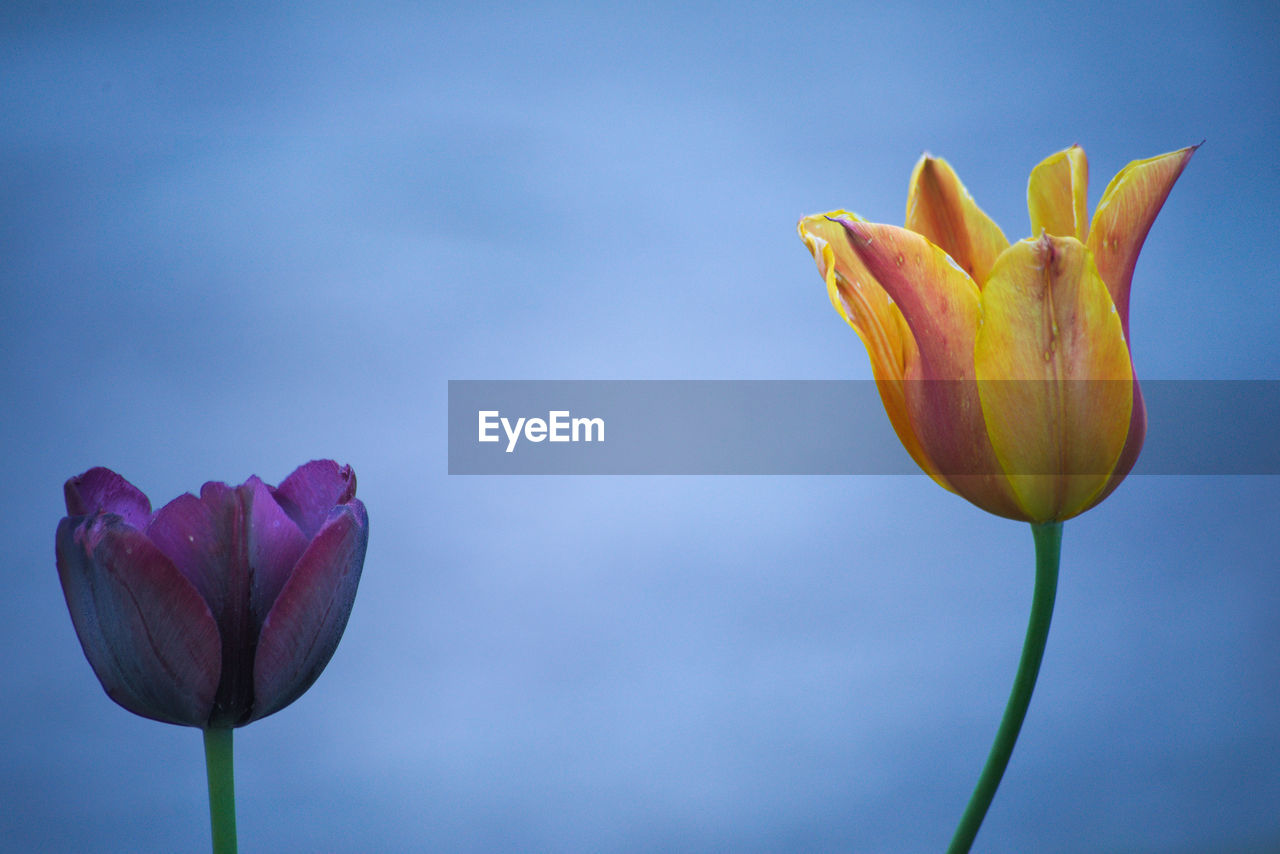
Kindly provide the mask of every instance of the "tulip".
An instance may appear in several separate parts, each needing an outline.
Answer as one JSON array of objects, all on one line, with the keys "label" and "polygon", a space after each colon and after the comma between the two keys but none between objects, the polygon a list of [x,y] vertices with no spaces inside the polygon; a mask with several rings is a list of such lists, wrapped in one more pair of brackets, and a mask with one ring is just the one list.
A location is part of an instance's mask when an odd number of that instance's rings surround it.
[{"label": "tulip", "polygon": [[367,542],[367,517],[363,504],[354,497],[357,482],[351,468],[316,460],[299,468],[276,488],[254,477],[238,487],[206,482],[198,497],[185,493],[152,514],[149,499],[124,478],[105,468],[95,468],[67,481],[64,490],[68,515],[57,530],[57,567],[68,607],[84,652],[109,697],[130,711],[155,720],[204,728],[238,727],[281,710],[308,689],[328,663],[344,630],[354,600]]},{"label": "tulip", "polygon": [[935,481],[991,513],[1032,523],[1037,569],[1030,618],[1012,690],[988,758],[947,851],[952,854],[969,852],[1011,756],[1039,673],[1055,600],[1061,551],[1062,523],[1102,501],[1132,469],[1145,438],[1146,416],[1129,349],[1129,294],[1135,261],[1156,215],[1197,146],[1130,163],[1108,185],[1091,221],[1086,218],[1087,164],[1082,149],[1073,146],[1042,161],[1030,174],[1028,200],[1033,236],[1011,245],[996,224],[978,207],[947,162],[924,155],[911,175],[905,227],[875,224],[842,210],[803,218],[797,227],[825,279],[832,304],[863,340],[888,418],[910,455]]},{"label": "tulip", "polygon": [[1028,197],[1033,236],[1010,245],[1001,230],[975,203],[946,161],[924,155],[911,176],[905,228],[871,223],[843,210],[803,218],[797,227],[826,282],[833,305],[862,338],[889,419],[910,455],[936,482],[991,513],[1034,523],[1060,522],[1080,514],[1105,498],[1132,469],[1145,437],[1146,417],[1129,350],[1129,291],[1136,258],[1153,221],[1197,145],[1127,165],[1108,185],[1091,222],[1086,219],[1087,166],[1083,150],[1075,146],[1044,159],[1031,173]]},{"label": "tulip", "polygon": [[70,614],[84,653],[109,697],[124,708],[146,718],[204,729],[215,852],[236,851],[231,751],[231,729],[270,715],[292,703],[312,685],[335,652],[352,608],[367,546],[367,514],[357,498],[354,472],[331,461],[313,461],[298,468],[276,488],[255,477],[235,488],[216,482],[205,483],[198,496],[184,494],[153,513],[148,498],[124,478],[106,468],[94,468],[65,482],[67,514],[57,527],[57,568]]}]

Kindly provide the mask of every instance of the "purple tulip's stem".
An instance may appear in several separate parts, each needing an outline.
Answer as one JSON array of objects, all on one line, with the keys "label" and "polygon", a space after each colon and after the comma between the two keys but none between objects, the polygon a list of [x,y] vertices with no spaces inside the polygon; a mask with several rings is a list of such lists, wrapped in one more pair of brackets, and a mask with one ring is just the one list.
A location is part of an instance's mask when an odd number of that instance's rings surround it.
[{"label": "purple tulip's stem", "polygon": [[994,742],[978,782],[947,850],[947,854],[968,854],[992,801],[1011,756],[1031,698],[1044,652],[1055,600],[1061,551],[1062,522],[1032,524],[1036,553],[1036,572],[1030,619],[1012,690]]},{"label": "purple tulip's stem", "polygon": [[237,854],[233,761],[233,728],[205,728],[204,736],[212,834],[213,854]]}]

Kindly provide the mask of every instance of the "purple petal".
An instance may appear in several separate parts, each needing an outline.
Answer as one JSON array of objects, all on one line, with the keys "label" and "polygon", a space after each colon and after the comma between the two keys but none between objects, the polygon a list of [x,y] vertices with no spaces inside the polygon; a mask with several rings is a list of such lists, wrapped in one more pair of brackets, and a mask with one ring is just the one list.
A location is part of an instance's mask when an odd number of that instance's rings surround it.
[{"label": "purple petal", "polygon": [[297,469],[274,490],[273,494],[280,505],[297,524],[307,538],[312,538],[329,517],[330,511],[336,506],[348,503],[356,493],[356,476],[349,466],[339,467],[333,460],[320,460],[307,463]]},{"label": "purple petal", "polygon": [[146,496],[124,478],[110,470],[102,467],[95,467],[67,481],[64,486],[64,496],[69,516],[84,516],[102,513],[112,513],[123,517],[126,522],[139,530],[145,530],[151,516],[151,506]]},{"label": "purple petal", "polygon": [[[157,510],[147,531],[148,537],[198,589],[219,622],[228,602],[228,586],[247,586],[247,563],[242,510],[237,492],[224,484],[210,482],[203,485],[199,498],[187,492]],[[238,570],[245,578],[245,584],[237,585],[228,576]]]},{"label": "purple petal", "polygon": [[212,615],[197,590],[141,532],[108,515],[80,523],[64,517],[57,531],[57,566],[68,608],[86,656],[108,695],[127,710],[158,721],[202,727],[207,724],[221,673],[220,636]]},{"label": "purple petal", "polygon": [[222,678],[210,723],[214,726],[238,725],[252,705],[252,655],[262,616],[252,614],[248,525],[241,492],[222,483],[210,482],[203,485],[200,498],[187,494],[180,496],[157,511],[147,532],[148,536],[202,595],[215,619],[222,638]]},{"label": "purple petal", "polygon": [[255,476],[239,489],[248,514],[248,558],[251,577],[251,606],[259,624],[264,619],[300,557],[306,549],[308,542],[297,525],[282,509],[263,482]]},{"label": "purple petal", "polygon": [[335,509],[299,561],[268,616],[259,639],[254,668],[255,704],[251,720],[265,717],[287,706],[311,686],[332,657],[347,623],[357,589],[367,545],[367,515],[361,502],[352,498],[348,504]]}]

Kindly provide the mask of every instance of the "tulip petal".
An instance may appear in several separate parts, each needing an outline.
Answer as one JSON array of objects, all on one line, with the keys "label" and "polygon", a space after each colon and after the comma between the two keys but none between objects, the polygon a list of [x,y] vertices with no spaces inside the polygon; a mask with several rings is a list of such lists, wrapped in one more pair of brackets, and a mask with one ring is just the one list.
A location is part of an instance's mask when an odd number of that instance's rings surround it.
[{"label": "tulip petal", "polygon": [[926,455],[959,494],[988,511],[1013,518],[1022,518],[989,441],[974,379],[973,348],[980,321],[980,292],[972,279],[949,255],[917,233],[903,228],[836,218],[844,228],[849,245],[901,311],[919,349],[919,355],[908,368],[904,390],[910,421]]},{"label": "tulip petal", "polygon": [[282,508],[295,522],[307,538],[313,537],[327,519],[332,508],[348,502],[356,493],[356,476],[349,466],[339,467],[333,460],[318,460],[305,463],[288,476],[272,493]]},{"label": "tulip petal", "polygon": [[[203,485],[199,497],[187,493],[177,497],[156,512],[147,532],[148,536],[192,583],[205,599],[219,622],[233,599],[229,598],[232,590],[247,588],[248,570],[247,547],[240,498],[235,490],[222,483],[210,482]],[[244,578],[231,578],[235,574]]]},{"label": "tulip petal", "polygon": [[185,493],[157,511],[147,533],[156,545],[194,585],[204,598],[216,620],[222,639],[223,672],[210,725],[216,726],[240,725],[240,715],[252,706],[252,674],[253,650],[263,615],[252,613],[252,573],[245,511],[240,492],[222,483],[210,482],[203,485],[199,498]]},{"label": "tulip petal", "polygon": [[1009,244],[998,225],[978,207],[947,161],[924,154],[917,163],[910,180],[905,227],[921,235],[948,254],[981,288],[994,262]]},{"label": "tulip petal", "polygon": [[1083,242],[1088,235],[1087,200],[1087,161],[1083,149],[1076,145],[1052,155],[1033,168],[1028,185],[1028,202],[1033,238],[1044,232],[1058,236],[1072,236]]},{"label": "tulip petal", "polygon": [[268,486],[254,475],[239,489],[248,520],[248,560],[251,583],[251,609],[259,623],[264,619],[308,543],[298,526],[283,510],[272,495]]},{"label": "tulip petal", "polygon": [[918,367],[921,379],[964,379],[972,377],[972,345],[979,321],[979,290],[971,278],[949,255],[917,233],[898,227],[857,221],[846,217],[836,217],[835,221],[843,228],[848,245],[901,312],[919,349]]},{"label": "tulip petal", "polygon": [[221,670],[221,644],[217,624],[198,591],[142,533],[111,514],[90,519],[64,518],[57,529],[57,568],[67,604],[83,650],[109,697],[137,715],[164,722],[202,727],[208,722]]},{"label": "tulip petal", "polygon": [[1148,159],[1131,162],[1115,176],[1105,190],[1094,214],[1087,243],[1096,260],[1098,271],[1106,283],[1120,317],[1126,340],[1129,333],[1129,299],[1132,276],[1139,253],[1156,216],[1186,164],[1199,146],[1196,145]]},{"label": "tulip petal", "polygon": [[905,448],[919,466],[947,488],[951,488],[924,452],[910,424],[902,383],[908,364],[917,358],[916,345],[901,313],[849,245],[842,226],[831,218],[841,216],[856,220],[861,218],[844,211],[834,211],[828,214],[804,217],[798,225],[798,233],[811,253],[826,284],[832,304],[860,337],[870,358],[872,373],[889,419]]},{"label": "tulip petal", "polygon": [[68,516],[86,516],[109,513],[121,516],[127,523],[141,531],[145,530],[150,519],[151,511],[150,503],[145,495],[124,478],[110,470],[102,467],[95,467],[67,481],[63,487]]},{"label": "tulip petal", "polygon": [[358,585],[367,544],[367,516],[359,499],[335,508],[308,547],[278,597],[263,626],[254,663],[255,704],[250,721],[269,715],[292,703],[313,684],[331,658],[346,627]]},{"label": "tulip petal", "polygon": [[983,321],[973,352],[983,412],[991,442],[1026,516],[1033,522],[1059,521],[1081,513],[1107,484],[1129,433],[1134,388],[1128,352],[1117,312],[1089,251],[1078,239],[1044,234],[1039,240],[1023,240],[1009,249],[996,264],[982,297]]}]

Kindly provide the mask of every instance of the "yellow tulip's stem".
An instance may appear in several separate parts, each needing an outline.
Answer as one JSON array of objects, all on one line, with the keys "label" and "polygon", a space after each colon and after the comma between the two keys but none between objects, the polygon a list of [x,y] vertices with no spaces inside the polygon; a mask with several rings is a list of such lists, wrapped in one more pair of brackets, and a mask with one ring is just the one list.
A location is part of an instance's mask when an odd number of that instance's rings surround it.
[{"label": "yellow tulip's stem", "polygon": [[204,735],[212,833],[213,854],[236,854],[237,848],[233,764],[233,728],[205,728]]},{"label": "yellow tulip's stem", "polygon": [[947,850],[947,854],[968,854],[992,801],[1011,756],[1030,701],[1044,652],[1056,594],[1061,548],[1062,522],[1032,524],[1036,550],[1036,572],[1030,619],[1012,690],[994,742],[978,782]]}]

